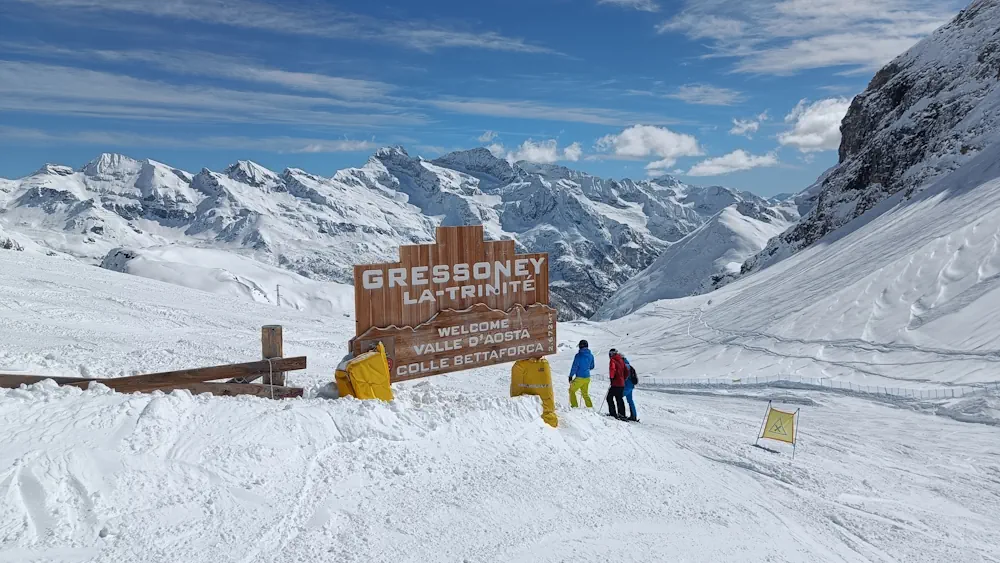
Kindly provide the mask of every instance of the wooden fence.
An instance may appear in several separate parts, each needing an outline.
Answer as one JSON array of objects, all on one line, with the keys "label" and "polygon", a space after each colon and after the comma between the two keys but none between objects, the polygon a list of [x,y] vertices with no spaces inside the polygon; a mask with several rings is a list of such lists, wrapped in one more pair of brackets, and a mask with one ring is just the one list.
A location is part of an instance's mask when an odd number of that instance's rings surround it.
[{"label": "wooden fence", "polygon": [[[273,399],[301,397],[304,389],[285,386],[285,372],[303,370],[308,366],[306,356],[283,358],[282,326],[271,325],[262,327],[261,337],[262,360],[237,364],[231,364],[112,378],[88,378],[9,374],[0,374],[0,388],[16,388],[23,384],[29,385],[48,379],[60,385],[77,387],[85,389],[95,381],[121,393],[162,391],[167,392],[177,389],[186,389],[195,394],[206,393],[223,396],[249,395]],[[254,383],[258,379],[263,379],[263,383]]]}]

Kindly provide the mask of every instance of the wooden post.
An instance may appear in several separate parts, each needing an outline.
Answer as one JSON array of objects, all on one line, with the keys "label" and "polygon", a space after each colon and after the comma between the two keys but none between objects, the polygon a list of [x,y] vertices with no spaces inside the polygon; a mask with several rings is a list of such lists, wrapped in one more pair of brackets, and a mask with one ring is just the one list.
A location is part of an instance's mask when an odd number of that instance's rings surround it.
[{"label": "wooden post", "polygon": [[[262,327],[261,342],[263,359],[273,359],[283,357],[283,349],[282,326],[278,325],[268,325]],[[285,372],[274,372],[271,380],[265,374],[263,383],[267,385],[285,386]]]}]

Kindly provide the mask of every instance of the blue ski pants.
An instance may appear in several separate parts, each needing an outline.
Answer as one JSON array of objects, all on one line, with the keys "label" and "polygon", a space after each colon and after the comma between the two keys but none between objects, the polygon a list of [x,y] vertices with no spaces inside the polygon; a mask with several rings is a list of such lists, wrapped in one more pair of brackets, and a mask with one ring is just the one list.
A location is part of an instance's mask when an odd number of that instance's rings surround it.
[{"label": "blue ski pants", "polygon": [[633,394],[634,386],[627,385],[624,390],[624,396],[629,406],[631,414],[631,418],[638,418],[636,408],[633,399]]}]

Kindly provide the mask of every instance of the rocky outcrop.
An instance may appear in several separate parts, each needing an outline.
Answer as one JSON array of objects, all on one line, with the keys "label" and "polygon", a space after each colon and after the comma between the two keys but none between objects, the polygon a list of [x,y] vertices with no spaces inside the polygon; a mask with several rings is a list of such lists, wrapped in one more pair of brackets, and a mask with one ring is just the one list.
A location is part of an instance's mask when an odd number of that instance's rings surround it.
[{"label": "rocky outcrop", "polygon": [[743,263],[742,274],[756,271],[811,245],[872,210],[890,197],[910,198],[923,187],[964,164],[990,144],[1000,139],[1000,0],[975,0],[950,22],[878,71],[865,90],[853,100],[841,126],[842,137],[838,164],[798,202],[809,209],[799,223],[770,241],[764,250]]}]

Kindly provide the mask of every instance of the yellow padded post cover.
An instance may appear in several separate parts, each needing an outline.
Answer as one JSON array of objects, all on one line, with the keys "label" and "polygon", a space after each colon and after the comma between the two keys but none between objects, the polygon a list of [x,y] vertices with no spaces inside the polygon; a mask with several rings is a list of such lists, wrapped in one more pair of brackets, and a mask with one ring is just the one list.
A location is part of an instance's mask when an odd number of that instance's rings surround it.
[{"label": "yellow padded post cover", "polygon": [[555,411],[554,393],[552,387],[550,366],[545,358],[519,360],[513,364],[510,393],[512,397],[524,395],[532,395],[540,397],[543,409],[542,419],[552,427],[558,427],[558,421]]},{"label": "yellow padded post cover", "polygon": [[348,382],[353,391],[353,395],[359,399],[378,399],[386,401],[393,401],[393,394],[390,385],[390,375],[387,358],[384,347],[380,342],[375,350],[360,355],[348,361],[346,367]]},{"label": "yellow padded post cover", "polygon": [[337,367],[335,371],[335,380],[338,392],[338,397],[354,396],[355,393],[347,372],[347,363],[351,358],[347,355]]}]

